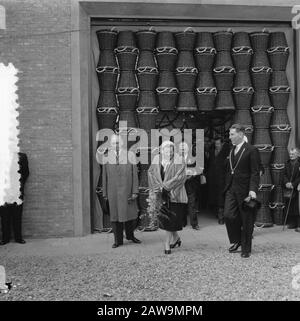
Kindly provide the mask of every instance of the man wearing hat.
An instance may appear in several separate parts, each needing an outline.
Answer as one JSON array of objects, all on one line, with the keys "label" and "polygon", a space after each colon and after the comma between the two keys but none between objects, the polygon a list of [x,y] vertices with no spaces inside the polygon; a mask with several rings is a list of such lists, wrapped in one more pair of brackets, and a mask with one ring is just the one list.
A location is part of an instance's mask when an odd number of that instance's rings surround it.
[{"label": "man wearing hat", "polygon": [[224,211],[225,222],[228,235],[231,245],[229,249],[231,253],[236,252],[241,245],[242,251],[241,256],[245,258],[249,257],[251,252],[252,238],[254,223],[254,219],[259,202],[255,199],[258,191],[260,175],[260,164],[261,164],[259,152],[256,148],[245,141],[244,128],[239,124],[235,124],[230,127],[229,137],[233,146],[225,162],[226,172],[224,194],[225,198]]}]

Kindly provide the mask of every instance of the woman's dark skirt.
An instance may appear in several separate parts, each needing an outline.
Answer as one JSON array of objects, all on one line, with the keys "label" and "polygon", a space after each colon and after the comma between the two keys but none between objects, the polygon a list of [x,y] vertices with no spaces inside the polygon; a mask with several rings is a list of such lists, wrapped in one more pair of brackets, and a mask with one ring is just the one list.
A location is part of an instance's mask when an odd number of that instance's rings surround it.
[{"label": "woman's dark skirt", "polygon": [[169,205],[169,211],[171,212],[168,216],[164,215],[160,217],[159,223],[159,227],[164,230],[172,232],[182,230],[183,224],[183,219],[186,214],[187,208],[187,204],[183,203],[174,203],[170,202]]}]

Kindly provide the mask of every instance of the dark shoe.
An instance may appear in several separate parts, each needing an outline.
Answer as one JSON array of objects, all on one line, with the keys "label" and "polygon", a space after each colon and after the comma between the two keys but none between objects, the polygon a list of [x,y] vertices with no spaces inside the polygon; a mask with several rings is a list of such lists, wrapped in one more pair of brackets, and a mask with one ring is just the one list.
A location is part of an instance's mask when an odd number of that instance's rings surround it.
[{"label": "dark shoe", "polygon": [[194,226],[192,228],[196,230],[200,230],[200,229],[199,225]]},{"label": "dark shoe", "polygon": [[236,252],[241,245],[241,244],[239,241],[238,243],[234,243],[229,249],[229,252],[232,253]]},{"label": "dark shoe", "polygon": [[24,244],[27,242],[23,239],[18,239],[20,240],[14,240],[17,242],[15,243]]},{"label": "dark shoe", "polygon": [[248,252],[242,252],[241,255],[241,257],[245,258],[249,258],[250,257],[250,253]]},{"label": "dark shoe", "polygon": [[177,244],[178,247],[182,246],[181,245],[181,240],[179,237],[176,242],[172,244],[170,244],[170,248],[175,248]]},{"label": "dark shoe", "polygon": [[167,254],[171,254],[171,249],[167,250],[165,248],[164,253]]},{"label": "dark shoe", "polygon": [[287,228],[289,229],[293,229],[297,228],[297,225],[295,223],[291,223],[290,225],[289,223]]},{"label": "dark shoe", "polygon": [[141,241],[135,237],[133,237],[127,240],[131,240],[133,243],[140,244],[141,242]]},{"label": "dark shoe", "polygon": [[119,245],[115,243],[112,245],[112,248],[117,248]]},{"label": "dark shoe", "polygon": [[294,230],[297,232],[300,232],[300,227],[298,227]]},{"label": "dark shoe", "polygon": [[0,245],[4,245],[8,243],[10,242],[8,241],[3,241],[3,239],[0,243]]},{"label": "dark shoe", "polygon": [[218,224],[223,225],[224,225],[224,219],[219,219],[218,222]]}]

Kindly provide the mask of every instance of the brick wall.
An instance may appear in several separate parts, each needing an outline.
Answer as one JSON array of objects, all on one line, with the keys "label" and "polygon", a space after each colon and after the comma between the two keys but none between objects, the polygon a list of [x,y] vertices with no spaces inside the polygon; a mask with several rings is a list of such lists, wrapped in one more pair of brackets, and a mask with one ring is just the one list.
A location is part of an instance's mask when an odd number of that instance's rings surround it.
[{"label": "brick wall", "polygon": [[70,35],[69,31],[71,24],[71,9],[69,0],[30,0],[22,1],[10,0],[0,2],[6,9],[6,31],[0,30],[0,61],[6,64],[10,62],[20,71],[18,86],[18,90],[20,109],[20,149],[28,154],[30,174],[25,190],[26,196],[23,217],[23,228],[24,236],[37,237],[62,236],[70,236],[74,234],[73,219],[72,151],[71,112],[71,86]]}]

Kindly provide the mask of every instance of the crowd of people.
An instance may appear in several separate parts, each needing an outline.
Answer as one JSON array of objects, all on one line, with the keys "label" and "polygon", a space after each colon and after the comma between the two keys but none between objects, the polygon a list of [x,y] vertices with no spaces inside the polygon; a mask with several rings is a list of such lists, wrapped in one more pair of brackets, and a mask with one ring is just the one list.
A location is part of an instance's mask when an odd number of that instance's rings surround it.
[{"label": "crowd of people", "polygon": [[[251,256],[253,232],[256,214],[260,204],[257,198],[260,180],[263,170],[258,149],[247,142],[243,126],[234,123],[229,130],[229,136],[227,140],[217,136],[213,141],[206,139],[204,150],[204,168],[195,168],[195,165],[189,157],[190,146],[184,142],[177,144],[169,140],[165,141],[160,145],[159,152],[152,160],[148,173],[149,188],[159,206],[159,215],[157,216],[160,228],[166,231],[166,236],[164,244],[164,253],[169,255],[176,246],[181,246],[182,242],[178,232],[182,230],[188,223],[188,218],[193,229],[199,230],[198,215],[204,208],[212,209],[220,224],[225,224],[230,244],[229,252],[234,253],[241,247],[241,257],[246,258]],[[138,171],[136,163],[130,162],[121,165],[120,159],[127,154],[121,137],[116,134],[111,137],[111,144],[116,154],[116,162],[103,165],[103,196],[108,200],[114,236],[113,248],[123,245],[123,227],[125,227],[126,238],[136,243],[142,243],[134,235],[134,228],[138,213],[137,203],[138,191]],[[292,148],[290,152],[290,159],[285,166],[284,187],[293,191],[293,200],[289,212],[290,226],[300,231],[299,201],[297,189],[300,179],[299,149]],[[136,156],[129,154],[128,158]]]}]

